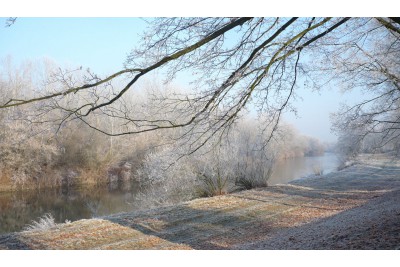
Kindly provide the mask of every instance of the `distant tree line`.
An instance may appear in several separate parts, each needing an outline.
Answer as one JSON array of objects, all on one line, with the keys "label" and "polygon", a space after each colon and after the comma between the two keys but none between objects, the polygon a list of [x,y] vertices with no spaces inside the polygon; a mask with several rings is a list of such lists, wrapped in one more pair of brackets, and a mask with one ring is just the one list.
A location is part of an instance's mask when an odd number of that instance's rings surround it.
[{"label": "distant tree line", "polygon": [[[55,102],[39,102],[34,105],[24,105],[0,110],[0,179],[2,187],[20,189],[56,186],[71,186],[78,183],[95,184],[117,183],[134,179],[139,180],[144,191],[148,196],[153,191],[154,201],[164,202],[175,197],[190,198],[194,196],[221,194],[241,188],[250,188],[260,186],[266,186],[274,161],[292,157],[312,156],[324,154],[324,146],[316,139],[300,135],[292,126],[281,123],[276,130],[276,136],[268,143],[264,143],[267,134],[260,131],[264,126],[260,121],[246,117],[237,120],[223,138],[218,135],[211,136],[207,143],[199,147],[192,147],[197,136],[187,132],[185,128],[175,128],[158,132],[151,131],[136,135],[111,136],[103,134],[78,119],[70,120],[65,124],[59,124],[58,119],[69,115],[68,111],[54,108],[61,101],[76,101],[76,99],[64,98]],[[53,77],[59,75],[59,67],[52,61],[27,62],[15,67],[10,57],[4,59],[0,68],[0,102],[21,95],[29,97],[34,94],[40,94],[43,87],[49,91],[57,91],[63,85]],[[165,96],[173,97],[179,94],[180,90],[170,85],[162,86],[153,82],[145,82],[137,90],[141,92],[133,97],[127,94],[121,100],[121,106],[115,106],[119,111],[123,109],[127,117],[137,113],[145,114],[148,118],[160,116],[165,110],[158,105],[159,101],[164,101]],[[99,114],[91,119],[91,124],[116,132],[120,130],[119,117],[106,114]],[[70,79],[84,79],[76,71]],[[181,117],[182,113],[176,112],[176,116]],[[211,116],[208,123],[214,123]],[[200,127],[209,128],[207,124]]]}]

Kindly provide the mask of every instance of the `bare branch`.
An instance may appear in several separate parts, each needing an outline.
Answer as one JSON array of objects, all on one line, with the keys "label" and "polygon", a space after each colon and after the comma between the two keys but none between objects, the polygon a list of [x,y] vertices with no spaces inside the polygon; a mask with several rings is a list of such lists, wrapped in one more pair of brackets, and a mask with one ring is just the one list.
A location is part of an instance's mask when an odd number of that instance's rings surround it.
[{"label": "bare branch", "polygon": [[11,17],[7,19],[5,23],[5,27],[10,27],[16,22],[17,18],[18,17]]}]

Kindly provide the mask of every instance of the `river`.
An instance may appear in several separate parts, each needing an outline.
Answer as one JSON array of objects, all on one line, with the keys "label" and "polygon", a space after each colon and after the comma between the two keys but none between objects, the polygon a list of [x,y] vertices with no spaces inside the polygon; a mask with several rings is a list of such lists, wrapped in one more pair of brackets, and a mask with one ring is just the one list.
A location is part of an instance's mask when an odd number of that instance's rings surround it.
[{"label": "river", "polygon": [[278,161],[275,163],[271,177],[268,182],[269,185],[272,185],[282,183],[287,183],[295,179],[315,174],[315,171],[321,171],[325,174],[336,170],[339,165],[339,160],[336,154],[330,153],[326,153],[322,156],[312,157],[304,157],[292,158]]},{"label": "river", "polygon": [[[138,184],[129,184],[123,186],[108,188],[103,186],[94,188],[75,187],[68,190],[64,190],[60,188],[56,189],[37,190],[18,192],[0,192],[0,234],[22,230],[27,225],[47,213],[51,213],[56,222],[61,222],[70,221],[101,216],[143,208],[142,204],[136,200]],[[314,174],[314,170],[321,170],[325,173],[333,171],[338,167],[338,158],[333,154],[327,153],[323,156],[317,157],[312,157],[296,158],[278,161],[274,166],[272,175],[268,183],[270,185],[281,183],[286,183],[295,179]]]}]

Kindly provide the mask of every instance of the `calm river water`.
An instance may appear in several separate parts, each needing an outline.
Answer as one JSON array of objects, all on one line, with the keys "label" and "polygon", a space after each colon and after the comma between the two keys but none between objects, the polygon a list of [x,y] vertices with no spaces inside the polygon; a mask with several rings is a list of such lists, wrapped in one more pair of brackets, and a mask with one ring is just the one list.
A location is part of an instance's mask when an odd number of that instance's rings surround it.
[{"label": "calm river water", "polygon": [[[142,208],[141,205],[135,198],[137,194],[137,185],[133,184],[129,184],[115,188],[107,188],[103,187],[95,188],[74,188],[67,190],[57,189],[36,191],[14,192],[0,193],[0,234],[10,232],[19,231],[33,220],[35,220],[47,213],[51,213],[57,222],[64,222],[68,220],[72,221],[80,219],[89,218],[122,212],[136,210]],[[310,157],[289,159],[275,163],[272,176],[269,181],[270,185],[281,183],[286,183],[294,179],[303,177],[314,173],[314,169],[320,169],[327,173],[335,170],[338,165],[338,158],[333,154],[327,153],[323,156],[319,157]]]}]

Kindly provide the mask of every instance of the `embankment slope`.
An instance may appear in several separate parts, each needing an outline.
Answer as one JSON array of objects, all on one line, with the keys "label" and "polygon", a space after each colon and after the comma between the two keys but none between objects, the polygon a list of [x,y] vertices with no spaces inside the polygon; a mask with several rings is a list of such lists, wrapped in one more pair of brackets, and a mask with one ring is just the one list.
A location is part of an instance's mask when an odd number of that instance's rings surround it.
[{"label": "embankment slope", "polygon": [[250,190],[223,196],[199,199],[177,205],[138,212],[124,213],[98,218],[57,225],[49,229],[19,232],[0,236],[0,249],[398,249],[400,242],[400,161],[385,157],[372,160],[362,158],[361,163],[340,171],[321,176],[297,180],[285,185],[278,185],[260,189]]}]

